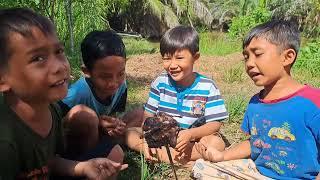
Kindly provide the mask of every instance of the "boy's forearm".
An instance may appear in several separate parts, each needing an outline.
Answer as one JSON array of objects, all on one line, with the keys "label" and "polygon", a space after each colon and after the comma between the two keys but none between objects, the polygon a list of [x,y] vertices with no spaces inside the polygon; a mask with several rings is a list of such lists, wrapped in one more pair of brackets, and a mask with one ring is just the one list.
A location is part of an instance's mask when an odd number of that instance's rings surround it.
[{"label": "boy's forearm", "polygon": [[199,127],[190,129],[189,130],[192,136],[193,141],[194,140],[199,139],[205,136],[207,136],[219,131],[219,130],[221,126],[221,122],[209,122]]},{"label": "boy's forearm", "polygon": [[231,148],[224,151],[223,150],[224,156],[224,161],[231,160],[240,159],[249,158],[251,153],[251,151],[250,144],[249,139],[238,144]]},{"label": "boy's forearm", "polygon": [[82,172],[81,163],[77,161],[68,160],[60,157],[56,157],[51,160],[50,159],[49,166],[50,170],[55,174],[63,176],[82,176],[83,173]]}]

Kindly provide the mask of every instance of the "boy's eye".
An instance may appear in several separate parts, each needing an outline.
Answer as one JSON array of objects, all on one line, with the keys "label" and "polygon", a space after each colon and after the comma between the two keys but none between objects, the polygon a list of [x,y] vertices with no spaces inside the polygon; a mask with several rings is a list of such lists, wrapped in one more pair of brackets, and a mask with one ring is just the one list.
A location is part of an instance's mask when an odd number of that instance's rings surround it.
[{"label": "boy's eye", "polygon": [[243,54],[244,60],[245,61],[247,61],[249,59],[249,55],[247,54]]},{"label": "boy's eye", "polygon": [[56,50],[56,54],[63,54],[64,52],[64,48],[60,48]]},{"label": "boy's eye", "polygon": [[46,57],[44,56],[34,56],[36,57],[32,57],[31,62],[40,62],[46,60]]},{"label": "boy's eye", "polygon": [[184,57],[183,56],[180,56],[176,57],[176,59],[184,59]]},{"label": "boy's eye", "polygon": [[162,59],[165,61],[167,61],[171,59],[170,57],[163,57]]}]

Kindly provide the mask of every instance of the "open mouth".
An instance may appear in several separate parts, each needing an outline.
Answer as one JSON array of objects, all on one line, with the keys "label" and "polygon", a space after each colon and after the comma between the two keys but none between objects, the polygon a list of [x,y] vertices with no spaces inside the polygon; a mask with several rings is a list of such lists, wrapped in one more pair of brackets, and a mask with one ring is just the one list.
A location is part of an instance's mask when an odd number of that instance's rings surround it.
[{"label": "open mouth", "polygon": [[50,86],[53,87],[57,87],[65,85],[67,83],[67,79],[63,79],[63,80],[58,81],[52,85]]},{"label": "open mouth", "polygon": [[170,75],[173,76],[174,76],[174,77],[179,75],[180,71],[170,71]]},{"label": "open mouth", "polygon": [[255,72],[251,72],[250,74],[249,72],[249,76],[252,78],[255,78],[260,75],[262,74]]}]

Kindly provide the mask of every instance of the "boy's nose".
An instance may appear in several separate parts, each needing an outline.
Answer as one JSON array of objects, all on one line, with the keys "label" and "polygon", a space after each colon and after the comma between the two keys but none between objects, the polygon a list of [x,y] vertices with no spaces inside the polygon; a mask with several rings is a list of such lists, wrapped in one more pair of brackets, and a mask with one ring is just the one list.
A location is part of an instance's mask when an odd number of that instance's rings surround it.
[{"label": "boy's nose", "polygon": [[116,88],[118,86],[118,82],[117,78],[113,78],[112,80],[108,82],[108,87],[111,88]]},{"label": "boy's nose", "polygon": [[249,68],[254,67],[255,64],[253,58],[251,58],[249,57],[245,62],[246,67],[251,67]]},{"label": "boy's nose", "polygon": [[176,69],[178,66],[176,62],[172,61],[171,62],[169,68],[170,69]]},{"label": "boy's nose", "polygon": [[53,71],[56,75],[57,74],[63,73],[70,72],[70,66],[68,60],[66,58],[62,59],[55,58],[52,62],[50,66],[49,66]]}]

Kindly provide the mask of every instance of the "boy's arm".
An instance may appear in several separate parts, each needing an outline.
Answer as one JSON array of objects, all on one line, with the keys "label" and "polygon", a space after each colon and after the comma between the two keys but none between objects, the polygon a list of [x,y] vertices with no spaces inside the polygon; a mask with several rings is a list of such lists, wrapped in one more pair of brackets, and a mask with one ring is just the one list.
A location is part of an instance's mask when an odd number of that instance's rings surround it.
[{"label": "boy's arm", "polygon": [[220,128],[221,124],[220,122],[209,122],[199,127],[183,130],[179,132],[177,140],[177,144],[175,148],[177,151],[182,152],[184,151],[190,141],[193,141],[201,138],[205,136],[213,134],[214,132],[218,132]]},{"label": "boy's arm", "polygon": [[103,179],[108,178],[114,175],[120,171],[126,168],[127,168],[127,164],[123,164],[123,165],[114,162],[106,158],[99,158],[91,159],[87,161],[81,162],[64,159],[60,157],[56,157],[49,161],[49,166],[53,173],[58,175],[67,176],[86,177],[90,179],[93,178],[98,178]]},{"label": "boy's arm", "polygon": [[249,140],[247,140],[242,142],[229,149],[223,151],[219,151],[213,147],[206,147],[202,144],[201,143],[197,143],[195,144],[196,150],[200,153],[203,158],[203,159],[208,160],[213,162],[217,162],[224,161],[240,159],[249,158],[251,153],[250,143]]},{"label": "boy's arm", "polygon": [[199,139],[205,136],[207,136],[219,131],[220,128],[222,123],[217,121],[213,121],[215,122],[209,122],[199,127],[193,128],[192,128],[188,130],[191,135],[191,140],[194,140]]},{"label": "boy's arm", "polygon": [[249,158],[251,154],[251,150],[250,141],[248,140],[241,142],[233,147],[230,148],[223,151],[223,161],[239,159]]}]

